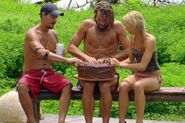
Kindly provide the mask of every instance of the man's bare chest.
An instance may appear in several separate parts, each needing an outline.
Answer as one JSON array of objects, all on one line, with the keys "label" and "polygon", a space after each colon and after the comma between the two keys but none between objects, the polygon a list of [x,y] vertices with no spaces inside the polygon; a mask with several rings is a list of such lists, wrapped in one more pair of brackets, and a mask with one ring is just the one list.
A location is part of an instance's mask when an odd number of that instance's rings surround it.
[{"label": "man's bare chest", "polygon": [[98,48],[99,47],[108,47],[108,46],[116,44],[117,40],[117,36],[115,32],[113,31],[100,32],[92,30],[88,32],[85,39],[85,43],[88,45],[90,45]]},{"label": "man's bare chest", "polygon": [[42,46],[46,49],[51,50],[49,51],[54,51],[56,46],[57,40],[55,37],[51,36],[45,37],[43,36],[39,38],[39,41]]}]

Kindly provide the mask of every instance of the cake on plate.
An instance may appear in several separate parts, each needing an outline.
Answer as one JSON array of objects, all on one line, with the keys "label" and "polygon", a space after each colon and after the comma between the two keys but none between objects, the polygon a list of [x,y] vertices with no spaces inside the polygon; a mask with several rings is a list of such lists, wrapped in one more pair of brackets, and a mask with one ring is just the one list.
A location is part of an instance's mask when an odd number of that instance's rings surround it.
[{"label": "cake on plate", "polygon": [[115,66],[110,64],[110,59],[106,58],[102,58],[104,59],[100,59],[96,61],[90,62],[84,62],[80,63],[77,67],[78,73],[78,78],[84,80],[91,80],[95,81],[102,80],[110,80],[114,79],[115,73],[116,73]]}]

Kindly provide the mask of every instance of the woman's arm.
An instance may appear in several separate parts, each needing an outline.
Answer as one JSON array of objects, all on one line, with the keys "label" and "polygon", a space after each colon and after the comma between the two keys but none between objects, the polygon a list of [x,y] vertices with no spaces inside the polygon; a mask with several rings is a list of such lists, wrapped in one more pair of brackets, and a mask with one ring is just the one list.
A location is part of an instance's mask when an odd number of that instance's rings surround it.
[{"label": "woman's arm", "polygon": [[140,63],[133,63],[129,64],[124,62],[119,65],[123,67],[125,68],[128,69],[135,71],[144,71],[148,65],[152,57],[154,50],[155,52],[156,46],[156,42],[154,37],[152,36],[151,36],[146,40],[146,44],[144,53]]}]

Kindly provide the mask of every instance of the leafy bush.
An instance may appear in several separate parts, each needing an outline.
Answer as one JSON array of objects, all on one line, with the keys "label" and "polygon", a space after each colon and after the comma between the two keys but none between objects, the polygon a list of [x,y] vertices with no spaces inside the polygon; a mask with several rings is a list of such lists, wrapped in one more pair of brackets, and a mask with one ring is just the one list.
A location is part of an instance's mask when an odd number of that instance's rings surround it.
[{"label": "leafy bush", "polygon": [[[7,88],[14,88],[16,85],[16,80],[15,79],[3,78],[5,79],[0,79],[0,90],[3,90],[4,90],[4,87],[6,91]],[[2,89],[2,88],[3,88],[3,89]]]},{"label": "leafy bush", "polygon": [[[184,36],[184,23],[185,17],[183,16],[183,12],[185,9],[185,5],[179,6],[170,6],[156,7],[148,6],[143,4],[137,0],[132,1],[128,1],[127,4],[118,4],[114,5],[114,9],[116,14],[116,19],[121,20],[124,14],[131,10],[138,10],[144,15],[149,32],[151,32],[155,37],[156,35],[157,43],[159,60],[160,64],[171,62],[185,63],[184,42],[185,41]],[[0,6],[4,10],[0,9],[1,12],[0,15],[4,17],[0,19],[0,43],[2,44],[0,47],[2,49],[0,53],[3,59],[0,63],[2,71],[0,72],[0,76],[6,76],[12,78],[18,78],[22,71],[23,53],[22,49],[23,45],[24,35],[27,30],[38,23],[40,18],[38,14],[39,12],[40,6],[38,5],[17,4],[16,2],[1,0]],[[64,43],[66,49],[72,36],[79,26],[81,22],[85,19],[93,17],[93,9],[88,9],[90,10],[77,12],[73,10],[69,10],[65,12],[65,17],[60,17],[56,26],[56,31],[59,37],[59,42]],[[54,65],[54,69],[64,74],[68,65],[64,64]],[[79,48],[83,48],[82,44]],[[10,53],[11,50],[15,53]],[[75,18],[75,24],[73,19]]]},{"label": "leafy bush", "polygon": [[185,65],[181,65],[177,63],[167,63],[163,65],[161,69],[162,73],[162,76],[164,81],[162,85],[162,86],[175,87],[173,86],[178,87],[184,87],[185,83],[184,77],[185,75]]},{"label": "leafy bush", "polygon": [[0,36],[1,41],[0,39],[1,44],[0,47],[1,51],[0,54],[2,59],[3,65],[1,66],[2,71],[0,71],[0,73],[3,72],[4,76],[4,77],[15,78],[19,77],[22,72],[23,60],[23,52],[22,41],[20,41],[21,37],[21,35],[16,34],[6,33],[2,32]]}]

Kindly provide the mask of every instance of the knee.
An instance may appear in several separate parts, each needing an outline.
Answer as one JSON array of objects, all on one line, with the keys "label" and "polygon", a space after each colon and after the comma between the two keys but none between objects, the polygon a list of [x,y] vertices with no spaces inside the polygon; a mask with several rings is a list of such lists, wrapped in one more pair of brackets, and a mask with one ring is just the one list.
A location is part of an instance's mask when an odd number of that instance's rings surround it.
[{"label": "knee", "polygon": [[20,95],[21,93],[21,95],[29,92],[29,90],[28,85],[24,84],[18,84],[17,86],[17,90]]},{"label": "knee", "polygon": [[111,91],[110,88],[110,86],[106,83],[100,83],[99,85],[99,89],[101,94],[105,94],[103,93],[107,94],[107,92]]},{"label": "knee", "polygon": [[139,92],[144,91],[143,85],[139,82],[136,82],[134,85],[134,90],[135,92]]},{"label": "knee", "polygon": [[72,86],[73,85],[69,84],[67,85],[63,88],[62,92],[66,92],[71,93],[71,90]]},{"label": "knee", "polygon": [[103,91],[111,89],[110,88],[110,86],[105,82],[106,83],[103,82],[99,84],[100,92],[102,90]]},{"label": "knee", "polygon": [[129,84],[125,82],[122,82],[119,87],[119,92],[128,92],[129,90]]},{"label": "knee", "polygon": [[85,94],[91,96],[93,95],[94,91],[94,89],[95,85],[91,84],[83,84],[83,94]]}]

